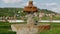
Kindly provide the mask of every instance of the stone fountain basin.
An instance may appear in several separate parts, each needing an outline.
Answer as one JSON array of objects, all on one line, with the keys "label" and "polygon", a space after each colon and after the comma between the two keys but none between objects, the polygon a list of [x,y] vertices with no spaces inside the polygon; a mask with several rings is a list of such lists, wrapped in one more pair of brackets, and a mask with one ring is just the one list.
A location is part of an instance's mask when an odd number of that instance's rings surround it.
[{"label": "stone fountain basin", "polygon": [[36,34],[41,31],[45,30],[49,30],[50,28],[50,24],[45,24],[37,25],[33,25],[29,24],[31,25],[23,24],[13,24],[11,25],[12,31],[14,31],[18,34]]}]

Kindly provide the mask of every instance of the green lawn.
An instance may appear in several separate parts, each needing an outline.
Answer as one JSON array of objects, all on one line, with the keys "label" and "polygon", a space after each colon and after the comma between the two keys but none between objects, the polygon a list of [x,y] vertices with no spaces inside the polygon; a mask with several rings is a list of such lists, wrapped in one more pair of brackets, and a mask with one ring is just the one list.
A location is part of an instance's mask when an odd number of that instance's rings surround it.
[{"label": "green lawn", "polygon": [[[45,30],[41,32],[38,33],[41,34],[60,34],[60,23],[50,23],[51,25],[51,29],[49,30]],[[44,24],[46,24],[45,22]],[[43,23],[42,22],[42,24],[43,24]]]},{"label": "green lawn", "polygon": [[8,22],[0,22],[0,34],[16,34],[16,32],[13,32],[11,29],[11,24]]},{"label": "green lawn", "polygon": [[[11,26],[9,25],[14,24],[26,24],[26,22],[22,23],[12,23],[4,22],[0,22],[0,34],[16,34],[16,32],[11,31]],[[41,34],[60,34],[60,23],[39,23],[42,24],[50,24],[51,25],[51,29],[49,30],[45,30],[38,33]]]}]

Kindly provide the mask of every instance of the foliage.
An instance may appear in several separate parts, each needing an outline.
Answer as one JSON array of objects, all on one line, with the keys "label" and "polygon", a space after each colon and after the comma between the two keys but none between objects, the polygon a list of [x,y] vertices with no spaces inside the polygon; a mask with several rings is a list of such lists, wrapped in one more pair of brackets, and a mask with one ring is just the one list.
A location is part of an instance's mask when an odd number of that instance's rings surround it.
[{"label": "foliage", "polygon": [[[12,15],[17,14],[18,11],[23,11],[23,8],[0,8],[0,16],[14,16]],[[43,9],[38,9],[39,12],[50,13],[56,13],[52,11],[51,10]],[[23,15],[25,14],[21,12],[21,15]]]},{"label": "foliage", "polygon": [[[45,30],[41,32],[38,33],[41,34],[60,34],[60,23],[51,23],[51,29],[49,30]],[[46,24],[45,22],[44,24]],[[49,24],[49,23],[48,22],[48,24]]]},{"label": "foliage", "polygon": [[39,11],[46,14],[52,14],[50,13],[58,14],[50,10],[44,9],[40,9],[37,11]]},{"label": "foliage", "polygon": [[22,11],[22,8],[0,8],[0,16],[14,16],[12,15],[17,14],[17,11]]}]

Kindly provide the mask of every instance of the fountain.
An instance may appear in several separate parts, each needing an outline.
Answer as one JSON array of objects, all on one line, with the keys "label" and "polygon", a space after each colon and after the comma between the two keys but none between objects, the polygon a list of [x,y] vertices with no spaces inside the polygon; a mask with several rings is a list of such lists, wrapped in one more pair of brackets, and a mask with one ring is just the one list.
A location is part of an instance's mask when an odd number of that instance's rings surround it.
[{"label": "fountain", "polygon": [[29,1],[29,5],[24,7],[23,13],[24,12],[25,12],[27,16],[27,24],[13,24],[11,25],[12,31],[15,31],[16,33],[17,34],[38,34],[38,32],[45,30],[46,30],[50,29],[50,25],[49,24],[45,24],[39,25],[38,23],[38,19],[36,20],[35,21],[34,17],[37,17],[37,13],[38,11],[37,7],[33,6],[33,1]]}]

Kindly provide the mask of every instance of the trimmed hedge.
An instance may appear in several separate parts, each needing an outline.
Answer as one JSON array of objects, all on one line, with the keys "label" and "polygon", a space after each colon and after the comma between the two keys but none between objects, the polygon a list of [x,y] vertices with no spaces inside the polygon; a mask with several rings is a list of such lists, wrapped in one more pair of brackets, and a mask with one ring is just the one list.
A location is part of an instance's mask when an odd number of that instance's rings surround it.
[{"label": "trimmed hedge", "polygon": [[0,31],[0,34],[16,34],[16,32],[10,31]]},{"label": "trimmed hedge", "polygon": [[9,22],[0,22],[0,34],[16,34],[16,32],[11,31],[11,26]]},{"label": "trimmed hedge", "polygon": [[3,26],[5,25],[0,25],[0,28],[10,28],[12,26],[7,25]]}]

